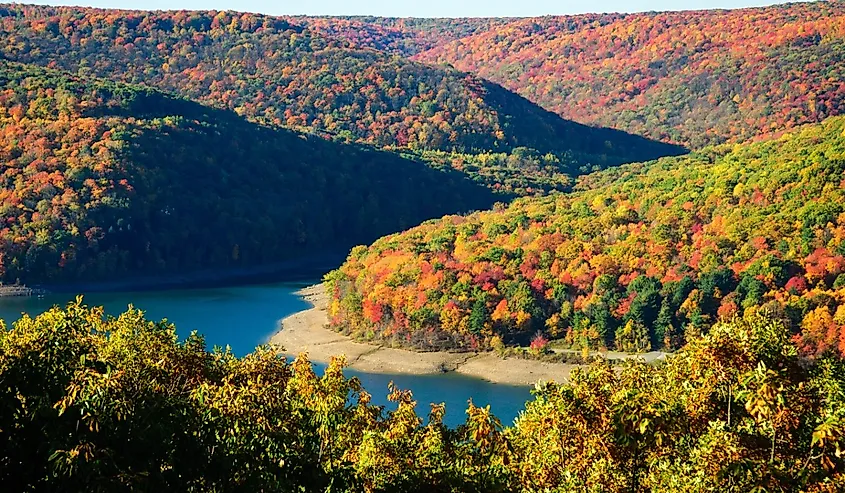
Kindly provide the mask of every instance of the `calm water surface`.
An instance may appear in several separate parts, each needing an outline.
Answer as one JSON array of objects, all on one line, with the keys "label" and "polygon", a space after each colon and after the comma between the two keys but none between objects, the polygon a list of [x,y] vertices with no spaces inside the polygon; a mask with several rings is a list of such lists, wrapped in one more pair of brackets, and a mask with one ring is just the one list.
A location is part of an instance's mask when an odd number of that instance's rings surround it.
[{"label": "calm water surface", "polygon": [[[145,312],[148,319],[157,320],[165,318],[176,325],[178,334],[185,337],[194,329],[204,335],[208,346],[230,346],[233,352],[240,356],[247,354],[256,346],[267,342],[277,329],[281,319],[297,311],[307,308],[308,304],[293,293],[308,283],[274,283],[216,288],[152,291],[92,293],[85,296],[86,304],[104,306],[107,313],[116,315],[125,311],[130,303]],[[464,421],[467,401],[471,399],[478,406],[490,404],[493,411],[506,425],[511,423],[530,396],[529,388],[495,384],[454,374],[416,376],[376,374],[347,371],[360,379],[376,404],[386,405],[387,386],[391,380],[400,388],[412,390],[418,403],[417,411],[423,418],[427,416],[430,402],[446,402],[446,423],[454,426]],[[9,322],[17,319],[23,311],[34,316],[54,305],[64,305],[75,297],[71,294],[51,294],[43,298],[0,298],[0,318]]]}]

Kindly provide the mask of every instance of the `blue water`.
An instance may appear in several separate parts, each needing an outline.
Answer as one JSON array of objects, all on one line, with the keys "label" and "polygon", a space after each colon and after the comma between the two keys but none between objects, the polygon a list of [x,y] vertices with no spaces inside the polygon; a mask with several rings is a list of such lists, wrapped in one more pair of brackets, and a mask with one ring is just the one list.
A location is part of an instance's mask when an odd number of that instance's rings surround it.
[{"label": "blue water", "polygon": [[[208,347],[228,345],[236,355],[246,355],[258,345],[266,343],[278,329],[280,320],[297,311],[307,308],[308,304],[294,293],[306,284],[288,283],[273,283],[215,288],[128,292],[91,293],[84,297],[86,305],[103,305],[107,313],[116,315],[126,310],[129,304],[146,312],[147,319],[156,320],[166,319],[175,324],[180,335],[187,336],[193,329],[204,335]],[[348,375],[358,376],[375,403],[393,408],[386,399],[388,385],[392,380],[399,388],[411,390],[418,403],[417,413],[426,418],[432,402],[446,404],[445,423],[454,426],[464,421],[467,402],[470,398],[478,407],[490,404],[494,413],[506,424],[510,424],[530,397],[529,388],[496,384],[455,374],[413,376],[405,375],[375,374],[347,371]],[[51,294],[43,298],[0,298],[0,318],[8,322],[16,320],[23,311],[34,316],[55,305],[64,305],[76,296],[69,294]]]}]

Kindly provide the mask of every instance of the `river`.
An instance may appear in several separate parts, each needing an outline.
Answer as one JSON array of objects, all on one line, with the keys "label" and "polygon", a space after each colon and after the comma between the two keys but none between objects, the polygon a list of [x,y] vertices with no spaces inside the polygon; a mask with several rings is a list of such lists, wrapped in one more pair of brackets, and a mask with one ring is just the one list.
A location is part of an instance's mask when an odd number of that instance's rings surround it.
[{"label": "river", "polygon": [[[228,345],[238,356],[246,355],[258,345],[265,343],[278,328],[280,320],[309,306],[294,292],[309,283],[271,283],[265,284],[195,289],[178,289],[130,292],[94,292],[85,296],[85,302],[90,305],[103,305],[108,314],[116,315],[123,312],[130,303],[145,312],[148,319],[157,320],[165,318],[176,325],[178,334],[183,337],[195,330],[204,335],[208,347]],[[529,388],[490,383],[486,381],[454,374],[416,376],[362,373],[349,370],[347,374],[357,376],[372,395],[374,404],[390,406],[386,399],[388,385],[391,380],[400,388],[412,390],[418,404],[417,413],[427,418],[430,402],[446,402],[445,422],[452,427],[463,422],[468,398],[481,407],[490,403],[492,411],[507,425],[511,423],[530,396]],[[10,322],[17,319],[23,311],[34,316],[55,305],[63,305],[74,298],[73,294],[53,294],[42,297],[0,298],[0,319]]]}]

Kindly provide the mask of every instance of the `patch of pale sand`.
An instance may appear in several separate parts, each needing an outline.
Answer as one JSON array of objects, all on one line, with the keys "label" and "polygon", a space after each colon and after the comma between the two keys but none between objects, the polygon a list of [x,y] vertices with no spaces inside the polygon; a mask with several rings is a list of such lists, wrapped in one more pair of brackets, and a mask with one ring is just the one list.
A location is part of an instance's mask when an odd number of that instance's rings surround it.
[{"label": "patch of pale sand", "polygon": [[321,284],[302,289],[296,293],[312,304],[311,308],[295,313],[282,320],[281,329],[271,337],[270,343],[279,346],[282,353],[292,356],[305,352],[312,361],[327,363],[332,356],[345,354],[348,360],[352,361],[373,349],[371,345],[355,342],[344,336],[325,328],[328,322],[326,309],[328,298]]},{"label": "patch of pale sand", "polygon": [[345,355],[350,368],[368,373],[412,374],[419,375],[452,371],[497,383],[516,385],[532,385],[539,380],[563,382],[577,365],[560,364],[518,359],[503,359],[492,353],[417,352],[356,342],[327,328],[327,309],[328,297],[322,284],[301,289],[298,294],[311,303],[312,307],[282,319],[281,329],[269,341],[281,347],[283,353],[294,356],[305,351],[312,361],[327,363],[332,356]]},{"label": "patch of pale sand", "polygon": [[572,370],[580,365],[543,362],[539,361],[515,358],[504,359],[493,353],[482,353],[471,358],[456,368],[456,372],[465,375],[488,380],[497,383],[516,385],[532,385],[540,381],[554,381],[560,383],[568,380]]}]

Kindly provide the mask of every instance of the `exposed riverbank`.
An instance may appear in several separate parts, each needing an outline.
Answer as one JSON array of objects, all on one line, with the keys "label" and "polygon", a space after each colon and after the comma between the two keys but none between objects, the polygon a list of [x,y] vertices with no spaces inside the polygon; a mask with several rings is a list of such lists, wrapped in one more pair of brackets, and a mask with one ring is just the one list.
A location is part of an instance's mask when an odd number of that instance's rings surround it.
[{"label": "exposed riverbank", "polygon": [[503,359],[491,352],[477,353],[418,352],[373,345],[354,341],[349,338],[326,328],[328,298],[322,285],[318,284],[302,289],[297,293],[313,306],[289,316],[282,321],[280,330],[271,338],[270,342],[281,346],[286,354],[295,355],[301,352],[307,352],[311,360],[326,363],[335,355],[345,354],[350,368],[369,373],[408,374],[416,375],[433,374],[451,371],[497,383],[516,385],[532,385],[539,380],[565,381],[572,370],[579,365],[551,363],[520,359]]},{"label": "exposed riverbank", "polygon": [[39,296],[45,294],[44,290],[32,288],[24,285],[15,284],[13,285],[6,285],[0,284],[0,298],[7,297],[22,297]]}]

